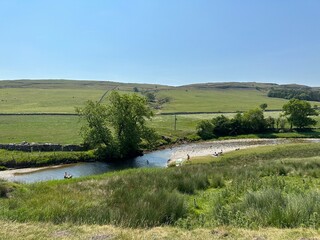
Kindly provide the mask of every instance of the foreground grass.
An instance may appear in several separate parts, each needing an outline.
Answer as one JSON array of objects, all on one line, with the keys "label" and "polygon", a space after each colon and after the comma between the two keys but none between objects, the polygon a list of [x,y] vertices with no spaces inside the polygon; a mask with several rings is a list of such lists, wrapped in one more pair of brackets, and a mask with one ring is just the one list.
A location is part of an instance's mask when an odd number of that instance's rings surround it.
[{"label": "foreground grass", "polygon": [[159,227],[144,229],[135,229],[115,227],[110,225],[77,225],[63,224],[39,223],[20,223],[8,221],[0,221],[1,226],[0,231],[0,235],[2,239],[12,240],[21,239],[25,239],[29,240],[34,239],[109,239],[129,240],[134,239],[140,240],[149,239],[179,239],[183,240],[188,239],[200,240],[207,239],[289,239],[315,239],[320,238],[320,231],[318,230],[300,228],[294,229],[261,228],[253,230],[231,227],[203,228],[191,230],[187,230],[179,228],[169,227]]},{"label": "foreground grass", "polygon": [[73,179],[69,181],[57,181],[45,182],[28,185],[22,185],[10,194],[10,197],[0,201],[0,218],[21,221],[41,221],[57,223],[66,222],[80,224],[113,224],[132,227],[142,226],[144,227],[165,224],[171,224],[185,215],[187,211],[187,207],[185,199],[185,194],[193,194],[197,190],[207,188],[210,184],[209,179],[214,179],[218,188],[220,177],[213,177],[207,172],[195,165],[194,167],[175,169],[149,169],[129,170],[86,179]]}]

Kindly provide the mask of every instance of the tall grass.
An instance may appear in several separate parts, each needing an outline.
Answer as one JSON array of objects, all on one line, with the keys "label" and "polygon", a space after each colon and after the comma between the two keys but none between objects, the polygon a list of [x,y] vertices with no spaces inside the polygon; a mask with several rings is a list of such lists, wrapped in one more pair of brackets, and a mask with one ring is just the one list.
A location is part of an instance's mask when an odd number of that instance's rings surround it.
[{"label": "tall grass", "polygon": [[224,177],[226,184],[221,190],[212,192],[204,191],[203,195],[197,195],[196,201],[201,204],[187,217],[176,222],[177,225],[188,228],[228,225],[239,227],[253,228],[260,227],[273,227],[286,228],[303,227],[320,228],[320,207],[319,203],[320,197],[320,193],[317,187],[320,183],[318,178],[320,175],[320,169],[319,144],[307,144],[303,145],[295,144],[296,145],[273,146],[265,147],[258,149],[248,149],[227,154],[218,161],[212,162],[211,166]]},{"label": "tall grass", "polygon": [[226,201],[221,198],[215,202],[215,206],[213,209],[213,217],[217,220],[219,224],[236,226],[241,227],[264,227],[269,226],[282,228],[305,227],[309,227],[318,228],[320,225],[320,205],[318,204],[320,199],[320,192],[316,191],[298,192],[288,192],[284,189],[280,189],[269,186],[268,188],[247,192],[240,198],[240,201],[232,202],[226,205]]},{"label": "tall grass", "polygon": [[[145,169],[126,171],[122,174],[118,174],[100,179],[78,180],[75,179],[68,183],[55,182],[41,183],[30,185],[25,185],[23,189],[17,190],[11,198],[2,203],[2,214],[0,218],[21,221],[44,221],[56,223],[67,222],[82,224],[86,223],[91,224],[113,224],[132,227],[142,226],[143,227],[160,225],[173,223],[187,214],[188,207],[186,199],[189,194],[195,193],[195,191],[210,187],[210,182],[215,183],[215,176],[212,175],[211,170],[201,166],[176,168],[163,170],[159,169]],[[220,178],[220,184],[223,184]]]}]

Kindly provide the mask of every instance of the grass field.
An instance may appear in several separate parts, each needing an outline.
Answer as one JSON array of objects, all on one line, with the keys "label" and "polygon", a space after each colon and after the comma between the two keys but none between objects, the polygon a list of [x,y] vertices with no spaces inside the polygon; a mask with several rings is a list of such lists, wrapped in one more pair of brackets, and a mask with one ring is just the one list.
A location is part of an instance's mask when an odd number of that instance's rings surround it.
[{"label": "grass field", "polygon": [[162,112],[227,112],[246,111],[253,108],[259,107],[260,104],[264,103],[268,103],[268,109],[281,109],[283,105],[288,100],[273,98],[268,98],[266,92],[259,91],[255,89],[226,89],[222,90],[216,89],[205,90],[193,89],[177,89],[175,90],[164,90],[157,93],[160,97],[168,97],[172,100],[162,108]]},{"label": "grass field", "polygon": [[[268,103],[268,109],[280,109],[287,100],[267,97],[267,91],[263,84],[255,85],[243,83],[241,87],[246,86],[249,88],[230,88],[224,89],[212,87],[205,89],[193,86],[176,88],[167,86],[144,84],[127,84],[110,82],[94,81],[68,81],[62,80],[48,81],[39,81],[25,80],[23,81],[0,81],[0,113],[75,113],[75,107],[82,106],[88,100],[99,100],[106,90],[114,89],[127,92],[133,92],[134,87],[137,87],[139,91],[152,91],[156,93],[157,98],[163,98],[168,97],[171,101],[162,105],[162,109],[155,112],[228,112],[243,111],[257,107],[262,103]],[[67,144],[76,144],[81,143],[81,139],[79,135],[80,124],[75,116],[0,116],[0,143],[20,142],[24,141],[31,142],[49,142]],[[177,115],[176,130],[174,126],[174,116],[157,116],[150,122],[150,126],[154,127],[160,134],[176,138],[181,138],[195,135],[195,127],[200,120],[209,119],[218,115],[210,114],[200,114],[196,115]],[[266,115],[278,116],[279,112],[267,112]],[[226,83],[218,86],[236,86],[240,84],[235,83],[227,85]]]},{"label": "grass field", "polygon": [[98,101],[105,91],[106,90],[86,89],[35,89],[10,88],[6,89],[0,89],[0,112],[3,113],[75,113],[75,107],[79,107],[83,105],[87,100],[94,100]]},{"label": "grass field", "polygon": [[81,125],[77,116],[45,116],[47,115],[39,116],[40,115],[32,116],[28,116],[23,115],[19,116],[0,116],[0,143],[21,143],[22,141],[33,142],[40,142],[44,143],[48,142],[52,143],[71,144],[79,144],[82,140],[79,134],[79,132]]},{"label": "grass field", "polygon": [[[24,141],[31,142],[70,144],[80,144],[82,139],[79,133],[81,125],[78,116],[58,116],[36,115],[28,116],[30,115],[8,116],[0,115],[0,143],[19,143]],[[151,127],[155,128],[160,135],[168,136],[174,139],[195,136],[196,132],[196,126],[199,121],[212,118],[221,115],[219,114],[185,114],[183,115],[177,115],[176,130],[174,130],[175,115],[157,115],[148,123]],[[277,117],[280,112],[266,112],[265,115],[270,116]],[[290,137],[290,135],[284,134],[275,134],[275,136],[284,137]],[[317,127],[320,127],[320,116],[317,117],[318,122]],[[234,114],[226,114],[226,116],[232,117]],[[296,135],[293,137],[305,137],[302,135]]]}]

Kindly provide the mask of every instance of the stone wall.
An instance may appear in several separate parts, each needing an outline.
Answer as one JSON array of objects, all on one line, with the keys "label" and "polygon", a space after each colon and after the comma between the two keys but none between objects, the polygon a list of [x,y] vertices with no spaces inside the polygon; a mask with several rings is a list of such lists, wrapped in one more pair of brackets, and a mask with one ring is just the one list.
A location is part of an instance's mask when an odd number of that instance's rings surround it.
[{"label": "stone wall", "polygon": [[29,152],[34,151],[81,151],[85,150],[82,146],[78,145],[66,145],[47,143],[33,143],[23,142],[19,144],[14,143],[6,144],[0,144],[0,149],[12,150]]}]

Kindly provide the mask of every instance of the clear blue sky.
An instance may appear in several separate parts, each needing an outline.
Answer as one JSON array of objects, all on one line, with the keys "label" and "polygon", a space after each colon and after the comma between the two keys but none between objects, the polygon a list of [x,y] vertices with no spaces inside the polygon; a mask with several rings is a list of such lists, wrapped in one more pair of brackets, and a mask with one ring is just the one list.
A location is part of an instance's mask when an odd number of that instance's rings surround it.
[{"label": "clear blue sky", "polygon": [[201,82],[246,81],[305,84],[312,86],[320,86],[320,0],[125,0],[0,0],[0,79],[20,79],[24,78],[37,79],[86,79],[178,85]]}]

